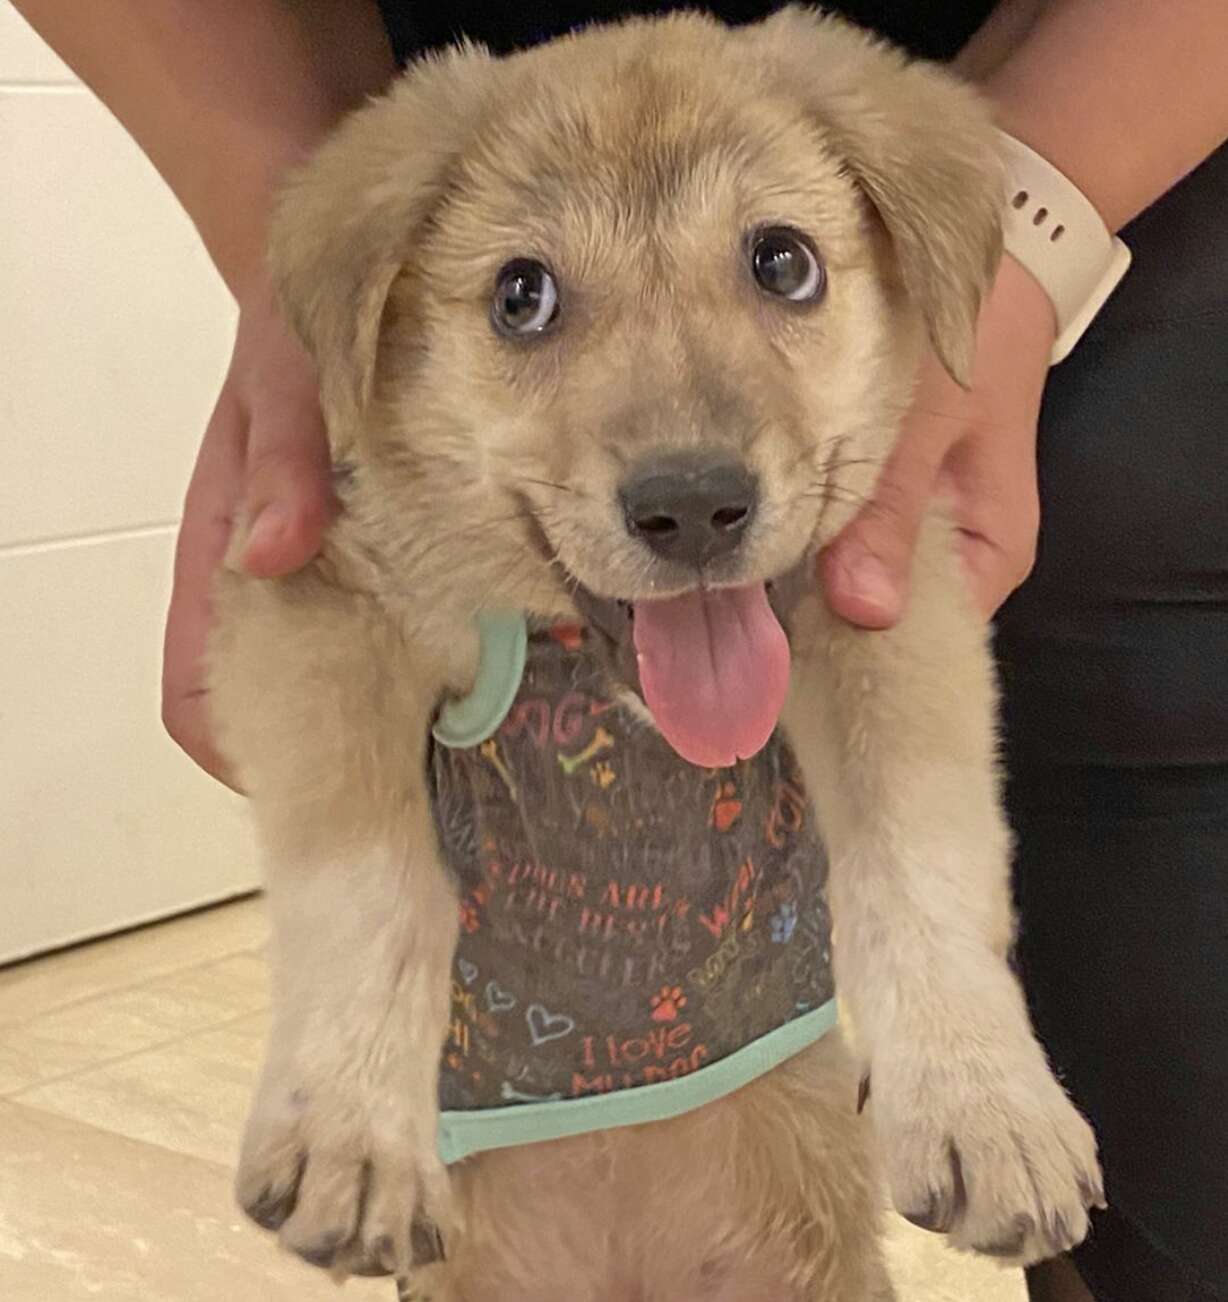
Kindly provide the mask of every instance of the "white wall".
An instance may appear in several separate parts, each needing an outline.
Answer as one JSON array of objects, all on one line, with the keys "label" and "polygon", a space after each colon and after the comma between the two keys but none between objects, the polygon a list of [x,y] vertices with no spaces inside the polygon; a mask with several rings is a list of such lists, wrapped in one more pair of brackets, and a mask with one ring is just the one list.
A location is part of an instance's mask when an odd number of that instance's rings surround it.
[{"label": "white wall", "polygon": [[196,446],[225,368],[234,308],[172,196],[116,123],[22,21],[7,0],[0,0],[0,961],[247,890],[257,878],[242,803],[199,774],[162,733],[158,716],[160,644],[177,516]]}]

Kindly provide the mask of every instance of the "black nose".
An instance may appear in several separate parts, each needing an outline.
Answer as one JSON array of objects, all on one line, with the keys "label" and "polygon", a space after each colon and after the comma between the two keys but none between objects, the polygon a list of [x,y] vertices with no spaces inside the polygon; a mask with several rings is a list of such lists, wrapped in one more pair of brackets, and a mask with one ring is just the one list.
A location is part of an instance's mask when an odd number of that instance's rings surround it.
[{"label": "black nose", "polygon": [[621,498],[629,531],[662,557],[698,566],[736,550],[753,517],[757,502],[756,480],[742,463],[726,454],[688,453],[655,459],[636,467],[621,489]]}]

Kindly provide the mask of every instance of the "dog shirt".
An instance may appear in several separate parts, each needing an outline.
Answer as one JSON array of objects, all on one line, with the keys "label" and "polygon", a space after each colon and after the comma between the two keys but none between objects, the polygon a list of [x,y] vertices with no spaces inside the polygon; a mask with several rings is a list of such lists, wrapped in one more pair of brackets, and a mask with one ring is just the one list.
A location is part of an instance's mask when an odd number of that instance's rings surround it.
[{"label": "dog shirt", "polygon": [[528,629],[520,615],[482,620],[482,657],[471,696],[445,707],[434,730],[428,778],[440,847],[460,892],[460,936],[453,967],[451,1021],[440,1064],[441,1155],[450,1164],[474,1152],[675,1116],[732,1092],[818,1039],[835,1021],[824,855],[795,762],[779,731],[757,755],[728,768],[707,771],[682,761],[655,729],[620,675],[607,638],[592,626]]}]

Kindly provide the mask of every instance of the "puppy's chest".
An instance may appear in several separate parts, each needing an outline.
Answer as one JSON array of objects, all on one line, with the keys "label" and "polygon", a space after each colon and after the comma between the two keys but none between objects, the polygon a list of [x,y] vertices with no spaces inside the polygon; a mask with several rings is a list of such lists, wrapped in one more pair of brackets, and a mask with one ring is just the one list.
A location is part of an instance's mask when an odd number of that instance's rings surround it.
[{"label": "puppy's chest", "polygon": [[671,1080],[712,1063],[831,999],[830,926],[823,893],[827,865],[793,757],[778,734],[755,758],[718,771],[695,768],[677,756],[608,674],[604,652],[585,630],[568,628],[533,634],[519,694],[496,734],[472,749],[432,748],[429,778],[441,850],[461,889],[461,935],[453,972],[453,1019],[442,1063],[442,1107],[462,1110],[601,1093]]}]

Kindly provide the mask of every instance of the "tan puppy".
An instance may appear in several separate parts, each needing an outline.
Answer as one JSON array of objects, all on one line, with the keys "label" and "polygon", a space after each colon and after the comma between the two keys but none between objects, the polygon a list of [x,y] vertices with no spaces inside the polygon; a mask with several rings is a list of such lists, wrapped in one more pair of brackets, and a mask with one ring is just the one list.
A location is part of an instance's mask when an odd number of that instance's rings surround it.
[{"label": "tan puppy", "polygon": [[[476,1302],[818,1298],[862,1302],[891,1296],[877,1254],[877,1174],[857,1106],[859,1080],[871,1081],[876,1145],[896,1207],[965,1245],[1027,1262],[1080,1241],[1100,1186],[1093,1137],[1049,1072],[1010,968],[1009,847],[995,769],[994,686],[985,633],[967,603],[948,525],[932,520],[920,547],[910,611],[894,631],[866,635],[839,623],[810,595],[791,618],[792,672],[783,718],[829,845],[838,985],[859,1034],[855,1064],[836,1034],[741,1091],[681,1119],[478,1156],[447,1173],[436,1154],[437,1066],[447,1024],[458,898],[439,856],[424,778],[429,726],[442,699],[468,692],[477,666],[476,612],[494,605],[574,620],[577,591],[635,603],[705,586],[744,592],[788,572],[845,523],[893,440],[926,336],[956,379],[968,375],[978,304],[998,258],[1001,186],[988,119],[971,91],[838,22],[795,9],[739,31],[691,15],[589,31],[500,62],[468,47],[421,65],[342,126],[288,191],[275,227],[274,263],[290,315],[317,359],[344,508],[317,563],[283,582],[224,576],[212,668],[218,729],[250,795],[265,846],[275,943],[275,1023],[242,1155],[239,1198],[295,1252],[337,1270],[411,1270],[429,1221],[447,1244],[447,1264],[417,1275],[423,1295]],[[735,465],[757,486],[729,547],[670,554],[625,504],[627,477],[643,466],[710,464]]]}]

